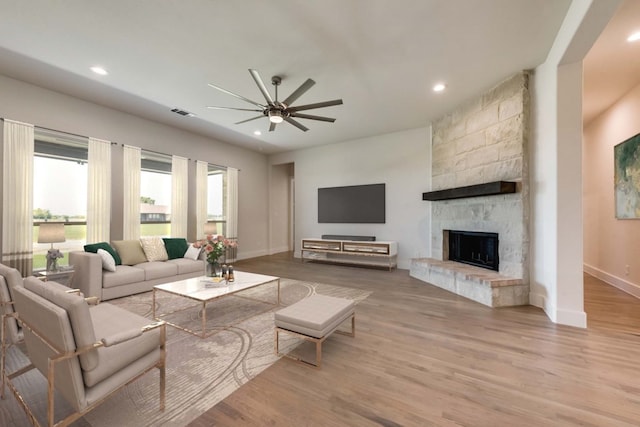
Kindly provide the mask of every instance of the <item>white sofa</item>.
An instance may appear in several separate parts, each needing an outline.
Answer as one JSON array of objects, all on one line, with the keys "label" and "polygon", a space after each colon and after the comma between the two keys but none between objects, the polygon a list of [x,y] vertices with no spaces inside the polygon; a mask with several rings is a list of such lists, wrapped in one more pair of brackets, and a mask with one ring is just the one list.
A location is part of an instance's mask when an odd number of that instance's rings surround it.
[{"label": "white sofa", "polygon": [[147,261],[129,265],[115,265],[115,271],[104,270],[102,257],[96,253],[79,251],[72,251],[69,255],[69,263],[73,266],[75,271],[71,283],[71,287],[80,289],[86,297],[94,296],[103,301],[152,290],[154,285],[196,277],[204,275],[205,265],[204,257],[201,253],[198,259],[181,258],[171,259],[164,261]]}]

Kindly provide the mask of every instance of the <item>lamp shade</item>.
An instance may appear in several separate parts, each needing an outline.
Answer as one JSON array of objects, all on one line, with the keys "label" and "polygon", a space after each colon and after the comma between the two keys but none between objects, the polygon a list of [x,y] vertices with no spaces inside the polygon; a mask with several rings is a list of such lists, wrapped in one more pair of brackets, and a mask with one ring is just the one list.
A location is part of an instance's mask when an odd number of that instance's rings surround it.
[{"label": "lamp shade", "polygon": [[65,242],[64,225],[63,223],[43,223],[39,225],[38,238],[38,243],[52,243]]},{"label": "lamp shade", "polygon": [[212,222],[208,222],[204,224],[204,233],[205,235],[212,234],[217,234],[217,224]]}]

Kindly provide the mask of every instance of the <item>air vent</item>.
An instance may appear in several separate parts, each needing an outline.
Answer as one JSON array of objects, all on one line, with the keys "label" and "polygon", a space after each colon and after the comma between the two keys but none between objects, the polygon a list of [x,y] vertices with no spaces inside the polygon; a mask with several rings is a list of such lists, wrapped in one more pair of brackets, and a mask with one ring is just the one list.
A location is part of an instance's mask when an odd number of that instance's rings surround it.
[{"label": "air vent", "polygon": [[195,115],[195,114],[178,108],[174,108],[170,110],[175,113],[183,116],[194,117]]}]

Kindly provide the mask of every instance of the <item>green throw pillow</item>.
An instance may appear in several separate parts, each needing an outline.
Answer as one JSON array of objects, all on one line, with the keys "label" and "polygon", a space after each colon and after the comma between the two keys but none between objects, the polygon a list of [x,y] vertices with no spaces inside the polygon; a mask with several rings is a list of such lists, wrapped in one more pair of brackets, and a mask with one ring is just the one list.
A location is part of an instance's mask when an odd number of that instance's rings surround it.
[{"label": "green throw pillow", "polygon": [[168,256],[169,260],[173,259],[182,258],[187,250],[189,246],[185,238],[163,238],[163,239]]},{"label": "green throw pillow", "polygon": [[106,242],[98,242],[100,243],[89,244],[85,245],[84,248],[85,252],[97,253],[98,249],[102,249],[110,253],[114,259],[116,265],[121,265],[122,263],[121,259],[117,252]]}]

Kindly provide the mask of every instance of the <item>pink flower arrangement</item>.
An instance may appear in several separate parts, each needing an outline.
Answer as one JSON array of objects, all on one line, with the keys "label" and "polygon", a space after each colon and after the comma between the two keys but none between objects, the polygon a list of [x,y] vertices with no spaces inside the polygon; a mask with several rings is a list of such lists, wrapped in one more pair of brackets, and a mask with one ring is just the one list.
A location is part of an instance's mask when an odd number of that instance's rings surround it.
[{"label": "pink flower arrangement", "polygon": [[194,242],[194,247],[201,248],[205,251],[207,262],[212,264],[217,262],[220,257],[226,254],[227,249],[233,247],[237,247],[237,242],[228,239],[221,235],[210,235],[205,236],[203,240]]}]

